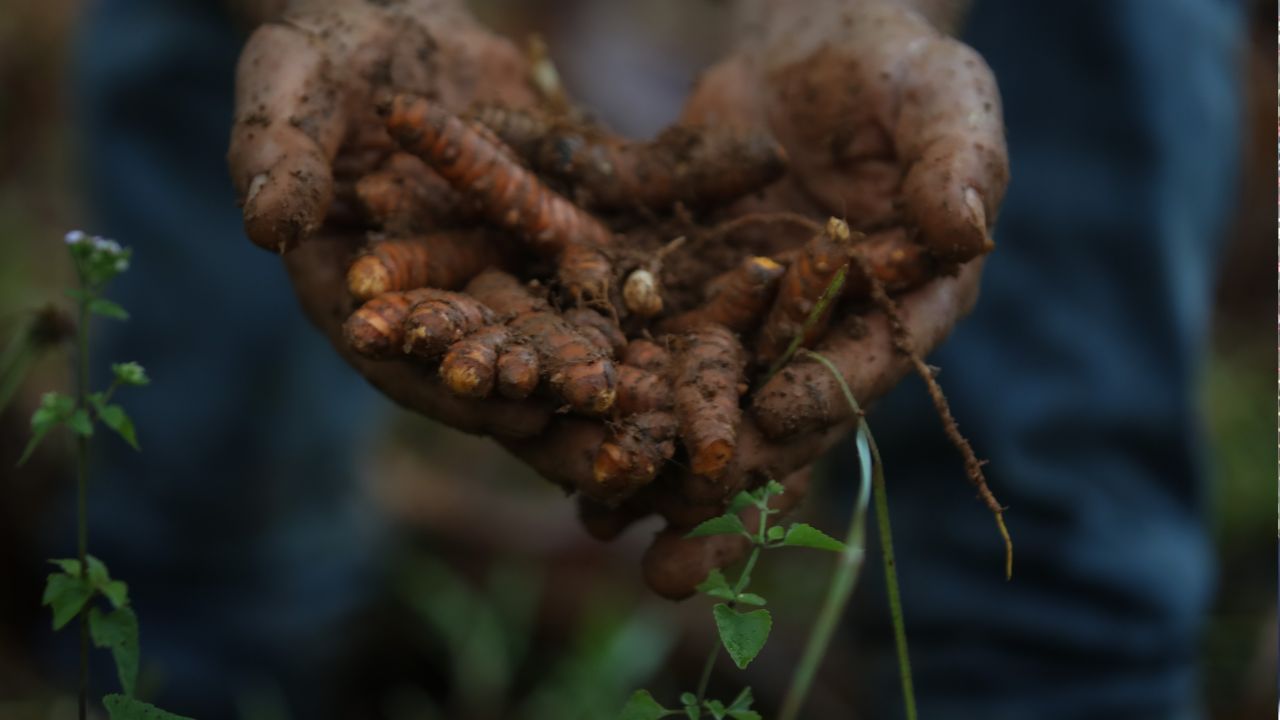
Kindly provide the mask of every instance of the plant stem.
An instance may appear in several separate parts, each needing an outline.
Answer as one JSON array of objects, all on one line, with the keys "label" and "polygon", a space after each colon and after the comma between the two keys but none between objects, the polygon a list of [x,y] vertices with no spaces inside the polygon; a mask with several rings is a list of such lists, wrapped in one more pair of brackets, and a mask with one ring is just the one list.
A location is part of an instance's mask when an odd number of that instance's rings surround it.
[{"label": "plant stem", "polygon": [[[77,544],[81,577],[87,581],[88,531],[87,503],[88,469],[88,436],[78,434],[76,442],[77,452]],[[83,294],[79,300],[77,350],[77,407],[83,409],[88,408],[89,366],[89,327],[91,315],[89,309],[89,288],[81,281]],[[80,639],[79,690],[79,720],[87,720],[88,690],[89,636],[87,605],[79,614]]]},{"label": "plant stem", "polygon": [[797,717],[837,628],[861,571],[865,554],[865,520],[870,491],[871,459],[865,422],[860,422],[856,440],[859,454],[861,483],[845,542],[846,548],[841,554],[824,602],[812,629],[800,662],[797,667],[779,715],[779,720],[793,720]]},{"label": "plant stem", "polygon": [[735,596],[742,593],[746,588],[750,580],[750,576],[760,555],[761,547],[758,543],[753,549],[734,588]]},{"label": "plant stem", "polygon": [[714,667],[721,650],[721,644],[718,637],[710,652],[704,665],[696,691],[697,704],[700,710],[705,699],[706,693]]},{"label": "plant stem", "polygon": [[908,720],[916,720],[917,715],[911,669],[894,555],[885,481],[877,447],[872,437],[869,445],[874,458],[873,485],[877,520],[890,609],[906,716]]}]

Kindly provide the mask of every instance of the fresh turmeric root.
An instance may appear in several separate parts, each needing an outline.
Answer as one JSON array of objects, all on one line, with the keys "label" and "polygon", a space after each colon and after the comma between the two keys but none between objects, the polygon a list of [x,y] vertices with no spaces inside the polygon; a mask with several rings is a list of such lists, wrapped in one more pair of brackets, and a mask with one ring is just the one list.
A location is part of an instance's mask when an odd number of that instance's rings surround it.
[{"label": "fresh turmeric root", "polygon": [[392,154],[379,169],[360,178],[354,188],[357,203],[366,219],[375,227],[385,232],[397,235],[407,235],[425,232],[440,227],[467,221],[469,214],[458,193],[419,159],[408,153],[398,152]]},{"label": "fresh turmeric root", "polygon": [[673,403],[673,395],[671,385],[664,373],[653,372],[624,364],[618,366],[617,398],[615,405],[616,414],[621,417],[658,410],[669,410]]},{"label": "fresh turmeric root", "polygon": [[494,322],[495,318],[491,310],[471,296],[445,291],[437,291],[434,297],[414,305],[404,320],[404,352],[426,359],[435,359],[444,354],[452,344]]},{"label": "fresh turmeric root", "polygon": [[[596,219],[546,186],[531,172],[520,165],[499,141],[426,99],[402,95],[392,101],[387,119],[388,132],[408,151],[420,157],[457,190],[477,201],[481,210],[491,222],[518,232],[541,255],[560,259],[563,283],[571,294],[608,301],[607,290],[611,267],[601,250],[612,243],[612,233]],[[589,258],[585,248],[596,249]]]},{"label": "fresh turmeric root", "polygon": [[580,333],[566,319],[552,311],[546,301],[533,295],[514,277],[496,270],[489,270],[474,279],[467,287],[468,294],[500,315],[508,318],[506,325],[513,337],[524,339],[536,354],[539,368],[552,390],[573,409],[588,414],[600,414],[609,409],[615,400],[617,376],[616,369],[607,354]]},{"label": "fresh turmeric root", "polygon": [[738,397],[745,391],[746,354],[736,336],[724,326],[705,325],[682,338],[672,364],[675,414],[680,420],[681,434],[690,458],[690,465],[694,475],[713,481],[720,477],[733,457],[741,414]]},{"label": "fresh turmeric root", "polygon": [[708,299],[704,305],[664,321],[659,327],[665,332],[686,332],[706,323],[722,325],[737,333],[746,333],[756,328],[776,293],[779,281],[787,269],[768,257],[748,257],[737,267],[714,279],[709,286]]},{"label": "fresh turmeric root", "polygon": [[346,343],[354,351],[363,356],[376,359],[387,359],[403,355],[404,340],[404,320],[415,305],[437,297],[437,291],[430,289],[420,289],[401,292],[388,292],[370,300],[353,313],[344,324],[343,332]]},{"label": "fresh turmeric root", "polygon": [[[805,244],[781,279],[777,295],[760,331],[757,343],[757,359],[764,365],[772,364],[804,329],[810,313],[839,271],[848,267],[852,251],[851,234],[848,225],[840,220],[832,218],[824,230]],[[808,345],[823,334],[831,311],[837,303],[829,302],[821,317],[804,334],[801,344]]]},{"label": "fresh turmeric root", "polygon": [[674,442],[679,424],[673,413],[662,411],[652,411],[630,416],[610,428],[609,435],[596,454],[593,467],[595,483],[580,489],[590,498],[610,504],[615,504],[654,480],[663,465],[675,452]]},{"label": "fresh turmeric root", "polygon": [[489,266],[501,263],[504,257],[500,247],[487,232],[446,232],[414,237],[375,242],[353,261],[347,276],[348,289],[357,300],[367,300],[387,292],[429,287],[450,290],[459,289],[475,275]]},{"label": "fresh turmeric root", "polygon": [[454,393],[462,397],[481,398],[489,396],[494,388],[498,371],[499,354],[510,340],[510,334],[504,325],[490,325],[474,332],[451,346],[441,362],[440,374],[446,386]]}]

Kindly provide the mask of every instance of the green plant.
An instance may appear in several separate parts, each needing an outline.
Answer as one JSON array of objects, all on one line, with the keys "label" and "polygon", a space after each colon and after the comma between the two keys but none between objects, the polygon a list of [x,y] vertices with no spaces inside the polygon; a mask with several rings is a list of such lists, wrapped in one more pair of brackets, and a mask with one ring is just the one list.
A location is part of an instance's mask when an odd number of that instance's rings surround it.
[{"label": "green plant", "polygon": [[89,444],[97,426],[107,427],[137,451],[139,447],[134,424],[121,405],[111,402],[117,389],[147,385],[150,381],[141,365],[132,362],[112,364],[113,381],[105,391],[89,391],[89,330],[93,316],[127,321],[127,311],[101,295],[109,282],[128,269],[131,251],[110,240],[73,231],[65,237],[80,287],[65,291],[77,303],[75,395],[46,392],[31,419],[32,435],[18,463],[24,464],[47,434],[61,425],[74,435],[77,472],[77,558],[50,560],[59,569],[48,576],[42,603],[51,607],[54,630],[59,630],[78,618],[80,632],[79,717],[83,720],[88,716],[89,644],[111,651],[122,691],[104,696],[103,703],[112,720],[182,720],[178,717],[135,698],[139,663],[138,619],[130,603],[126,583],[112,578],[104,562],[88,553],[87,492],[89,477]]}]

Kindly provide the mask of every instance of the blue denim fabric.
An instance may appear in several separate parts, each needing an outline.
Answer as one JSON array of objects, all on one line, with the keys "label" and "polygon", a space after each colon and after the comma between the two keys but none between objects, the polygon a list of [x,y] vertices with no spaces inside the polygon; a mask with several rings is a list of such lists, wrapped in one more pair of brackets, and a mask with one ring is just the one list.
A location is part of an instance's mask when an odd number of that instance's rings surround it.
[{"label": "blue denim fabric", "polygon": [[[135,420],[143,450],[140,456],[110,437],[98,442],[91,506],[91,550],[129,583],[141,620],[144,668],[156,667],[167,708],[204,718],[229,717],[238,695],[255,688],[295,689],[317,681],[337,644],[329,634],[375,587],[378,527],[356,482],[356,457],[367,445],[366,432],[383,403],[302,318],[280,261],[247,242],[224,160],[232,114],[233,68],[243,39],[215,3],[160,0],[103,0],[88,7],[76,44],[73,103],[88,192],[90,217],[85,229],[117,239],[135,250],[132,269],[110,287],[110,296],[132,311],[129,323],[100,322],[94,341],[95,364],[137,359],[152,374],[152,386],[120,395]],[[65,556],[75,535],[67,522],[52,536]],[[305,697],[322,697],[322,686],[311,685]],[[109,671],[96,687],[115,687]]]},{"label": "blue denim fabric", "polygon": [[[977,0],[967,39],[993,66],[1004,96],[1012,176],[978,306],[929,362],[937,365],[956,417],[986,465],[987,479],[1003,505],[1016,550],[1013,582],[1003,581],[1003,550],[992,518],[966,481],[960,457],[945,440],[922,383],[913,378],[887,397],[869,417],[885,461],[903,600],[921,717],[1006,719],[1195,717],[1198,709],[1197,649],[1214,581],[1205,515],[1206,492],[1195,382],[1203,359],[1222,220],[1231,196],[1237,162],[1239,7],[1212,0],[1080,0],[1069,2]],[[866,683],[877,704],[871,717],[902,717],[881,574],[871,564],[857,617],[861,642],[876,651]],[[838,482],[848,485],[850,450],[845,449]]]}]

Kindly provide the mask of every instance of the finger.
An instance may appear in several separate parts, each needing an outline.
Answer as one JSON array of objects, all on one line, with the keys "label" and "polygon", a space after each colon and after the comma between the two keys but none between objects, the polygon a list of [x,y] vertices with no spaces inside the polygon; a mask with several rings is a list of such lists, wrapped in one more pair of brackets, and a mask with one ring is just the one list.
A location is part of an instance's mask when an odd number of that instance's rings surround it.
[{"label": "finger", "polygon": [[526,439],[499,439],[505,448],[545,478],[572,492],[593,482],[595,456],[605,438],[606,429],[600,421],[580,417],[560,415],[554,418],[537,437]]},{"label": "finger", "polygon": [[242,201],[246,233],[258,246],[284,253],[320,226],[334,193],[331,164],[348,126],[337,85],[319,39],[294,25],[271,24],[262,26],[252,35],[241,56],[236,77],[236,116],[228,159],[234,183]]},{"label": "finger", "polygon": [[[851,417],[852,411],[838,383],[825,366],[811,359],[801,357],[792,360],[753,395],[752,414],[766,437],[777,440],[830,427]],[[911,368],[910,360],[894,350],[889,321],[880,311],[866,315],[864,326],[856,336],[845,333],[831,334],[817,349],[836,366],[859,403],[867,405],[891,389]],[[964,265],[956,277],[940,278],[917,292],[901,297],[899,314],[915,348],[925,354],[942,341],[956,322],[968,312],[976,301],[982,262],[978,261]]]},{"label": "finger", "polygon": [[592,500],[583,495],[577,495],[578,519],[587,533],[597,540],[607,542],[614,540],[633,524],[653,513],[645,498],[638,496],[632,498],[617,507],[612,507]]},{"label": "finger", "polygon": [[356,305],[346,289],[345,272],[347,262],[357,248],[357,238],[316,237],[284,257],[299,300],[310,320],[323,331],[340,354],[373,385],[399,405],[469,433],[510,438],[536,437],[546,427],[553,414],[552,408],[540,403],[493,398],[481,400],[457,397],[445,388],[434,368],[409,361],[379,361],[362,357],[353,352],[343,340],[342,325]]},{"label": "finger", "polygon": [[907,171],[901,188],[908,222],[919,228],[922,241],[936,258],[946,263],[963,262],[993,249],[989,234],[1008,181],[1008,165],[999,95],[992,72],[977,52],[953,39],[939,37],[909,60],[903,70],[902,104],[893,136]]},{"label": "finger", "polygon": [[[687,538],[688,527],[670,526],[657,534],[641,561],[645,583],[656,593],[673,601],[690,597],[713,568],[722,568],[742,558],[751,547],[751,542],[741,535],[718,535],[706,537]],[[787,491],[770,499],[770,506],[784,515],[794,509],[808,492],[811,472],[806,468],[788,475],[782,482]],[[748,532],[755,532],[759,526],[759,512],[753,506],[740,514]]]}]

